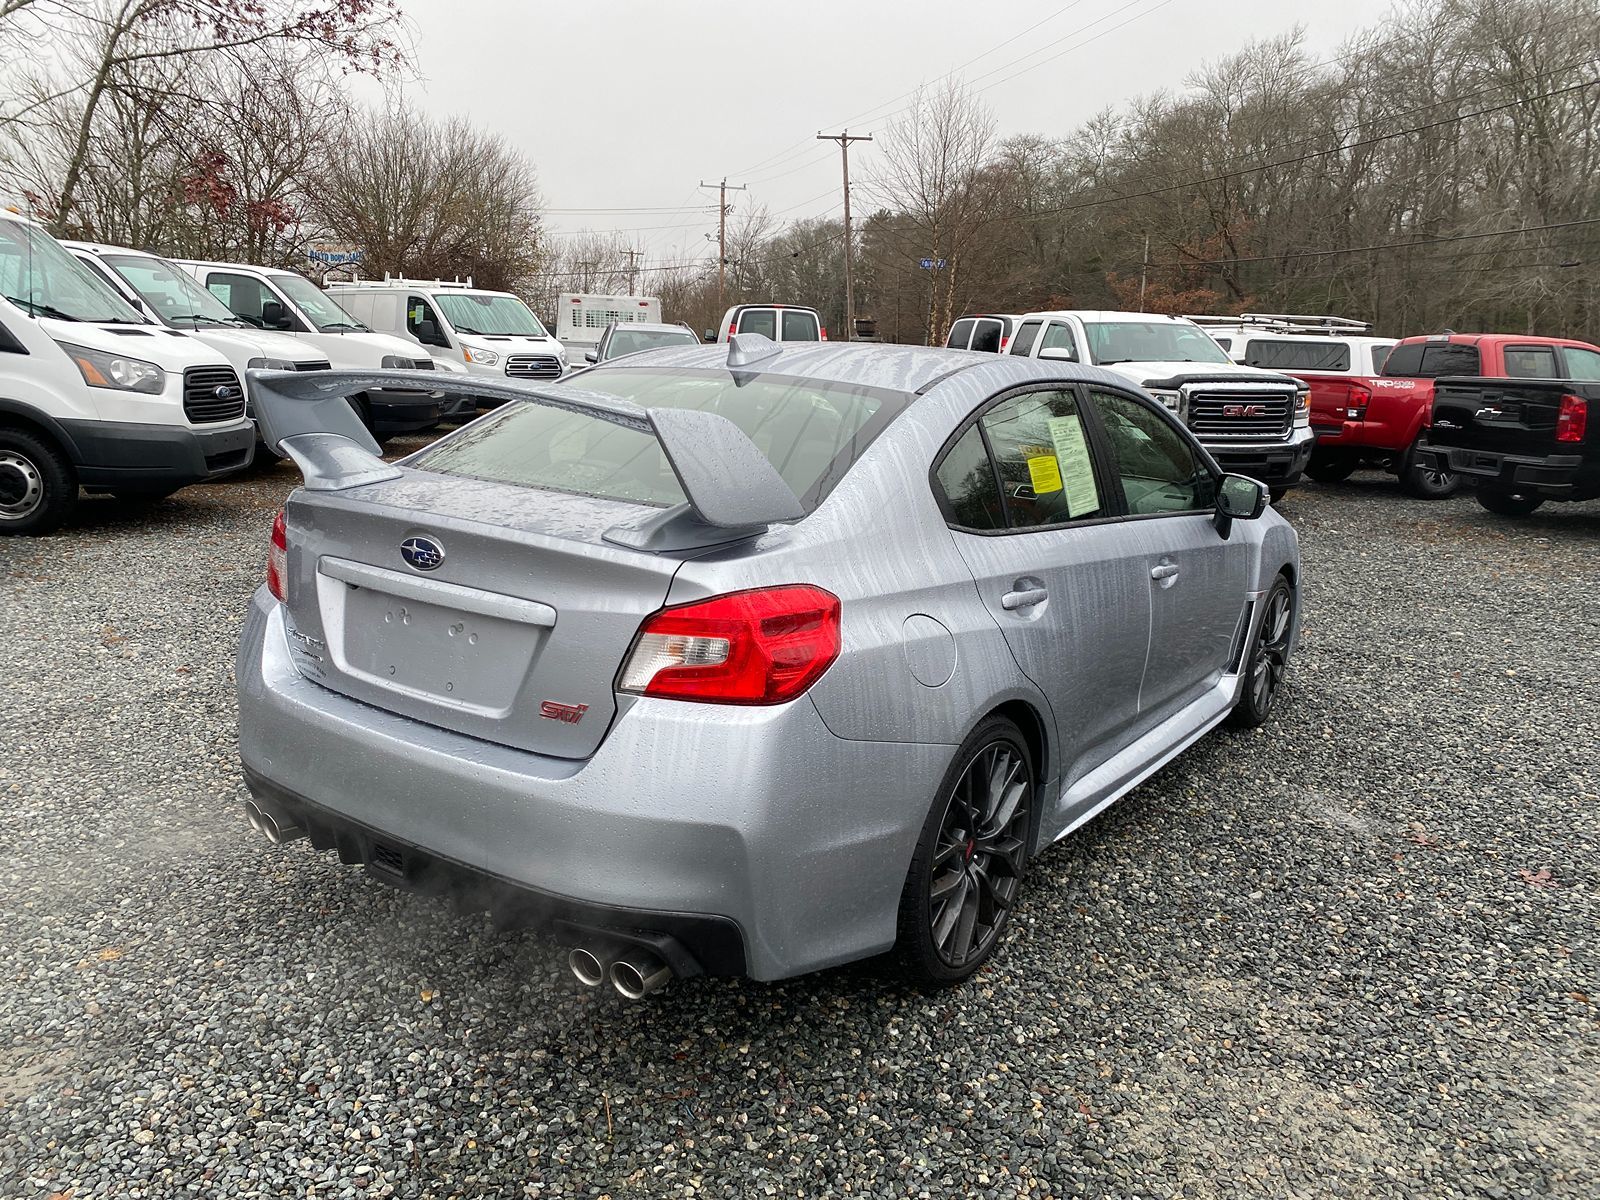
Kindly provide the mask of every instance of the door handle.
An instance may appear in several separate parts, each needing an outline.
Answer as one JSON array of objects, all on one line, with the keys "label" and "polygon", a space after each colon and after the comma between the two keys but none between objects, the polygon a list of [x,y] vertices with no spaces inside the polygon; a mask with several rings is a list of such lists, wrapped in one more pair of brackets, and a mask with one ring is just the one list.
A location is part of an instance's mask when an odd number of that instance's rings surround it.
[{"label": "door handle", "polygon": [[1180,566],[1169,562],[1160,564],[1152,568],[1150,573],[1153,580],[1163,581],[1174,578],[1180,573]]},{"label": "door handle", "polygon": [[1048,592],[1043,587],[1006,592],[1001,599],[1002,607],[1007,610],[1015,610],[1031,607],[1044,602],[1048,597]]}]

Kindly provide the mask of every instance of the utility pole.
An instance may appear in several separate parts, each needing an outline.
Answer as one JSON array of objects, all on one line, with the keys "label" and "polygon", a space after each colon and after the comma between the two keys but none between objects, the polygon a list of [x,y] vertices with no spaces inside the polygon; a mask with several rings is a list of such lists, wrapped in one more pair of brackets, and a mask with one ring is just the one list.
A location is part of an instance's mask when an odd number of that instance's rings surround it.
[{"label": "utility pole", "polygon": [[845,249],[845,282],[846,300],[845,323],[845,340],[853,341],[855,331],[853,293],[853,244],[850,205],[850,191],[848,157],[848,148],[851,142],[870,142],[874,139],[869,135],[850,136],[847,129],[838,135],[824,135],[818,132],[817,139],[837,142],[841,148],[843,175],[843,212]]},{"label": "utility pole", "polygon": [[727,202],[727,191],[747,190],[745,185],[729,186],[725,177],[718,184],[701,181],[700,188],[719,188],[719,232],[718,236],[719,254],[718,293],[718,309],[725,308],[725,270],[727,262],[726,249],[726,218],[730,208]]},{"label": "utility pole", "polygon": [[627,270],[629,282],[628,288],[630,296],[636,294],[635,285],[637,270],[637,260],[642,251],[634,249],[628,249],[623,251],[629,258],[629,265]]}]

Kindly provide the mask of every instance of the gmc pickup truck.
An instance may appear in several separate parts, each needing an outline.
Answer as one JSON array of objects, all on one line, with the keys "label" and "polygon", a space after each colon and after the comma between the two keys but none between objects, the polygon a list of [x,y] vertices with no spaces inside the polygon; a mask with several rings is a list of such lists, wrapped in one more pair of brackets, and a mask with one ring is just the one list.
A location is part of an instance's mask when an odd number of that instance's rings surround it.
[{"label": "gmc pickup truck", "polygon": [[1527,516],[1547,501],[1582,501],[1600,497],[1600,414],[1591,420],[1590,411],[1600,405],[1600,350],[1570,347],[1563,352],[1569,378],[1443,378],[1436,382],[1431,428],[1418,453],[1442,469],[1477,479],[1477,500],[1488,511],[1505,516]]}]

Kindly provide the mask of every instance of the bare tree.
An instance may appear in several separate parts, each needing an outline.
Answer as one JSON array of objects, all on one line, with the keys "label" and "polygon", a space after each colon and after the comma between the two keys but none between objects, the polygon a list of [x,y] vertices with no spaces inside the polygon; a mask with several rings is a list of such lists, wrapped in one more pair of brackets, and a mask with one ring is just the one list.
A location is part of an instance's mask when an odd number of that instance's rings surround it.
[{"label": "bare tree", "polygon": [[355,119],[338,139],[320,177],[316,211],[334,236],[361,246],[367,271],[440,277],[471,276],[483,287],[505,287],[528,278],[538,264],[541,199],[532,165],[500,137],[477,130],[461,118],[437,122],[402,106]]},{"label": "bare tree", "polygon": [[980,180],[994,141],[994,116],[959,81],[952,79],[936,90],[918,90],[904,116],[877,141],[878,163],[876,176],[864,190],[885,206],[899,210],[908,224],[906,232],[920,241],[920,245],[902,245],[905,256],[933,260],[937,274],[931,292],[925,333],[929,344],[941,344],[952,320],[966,254],[988,211],[988,198]]}]

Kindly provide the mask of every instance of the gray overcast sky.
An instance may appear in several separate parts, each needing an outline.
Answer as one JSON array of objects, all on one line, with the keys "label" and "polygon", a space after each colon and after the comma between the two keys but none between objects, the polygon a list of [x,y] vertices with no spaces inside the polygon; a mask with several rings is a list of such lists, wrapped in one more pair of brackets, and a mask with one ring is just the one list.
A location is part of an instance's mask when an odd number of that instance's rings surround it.
[{"label": "gray overcast sky", "polygon": [[[878,133],[908,91],[957,68],[993,110],[1001,133],[1064,135],[1100,108],[1161,87],[1178,87],[1189,72],[1254,40],[1305,26],[1308,49],[1318,59],[1330,58],[1349,35],[1384,18],[1391,0],[1235,0],[1227,5],[1190,0],[1018,0],[1006,4],[924,0],[916,5],[812,0],[799,4],[656,3],[550,4],[527,0],[404,0],[416,28],[419,81],[405,89],[415,103],[437,114],[463,114],[527,153],[538,169],[553,231],[622,229],[658,263],[700,257],[710,250],[701,235],[716,228],[714,201],[695,184],[723,177],[751,186],[734,203],[764,204],[781,220],[837,213],[841,193],[838,147],[812,140],[817,131]],[[874,151],[858,144],[850,155],[853,179],[871,175]],[[595,209],[658,210],[602,213]]]}]

